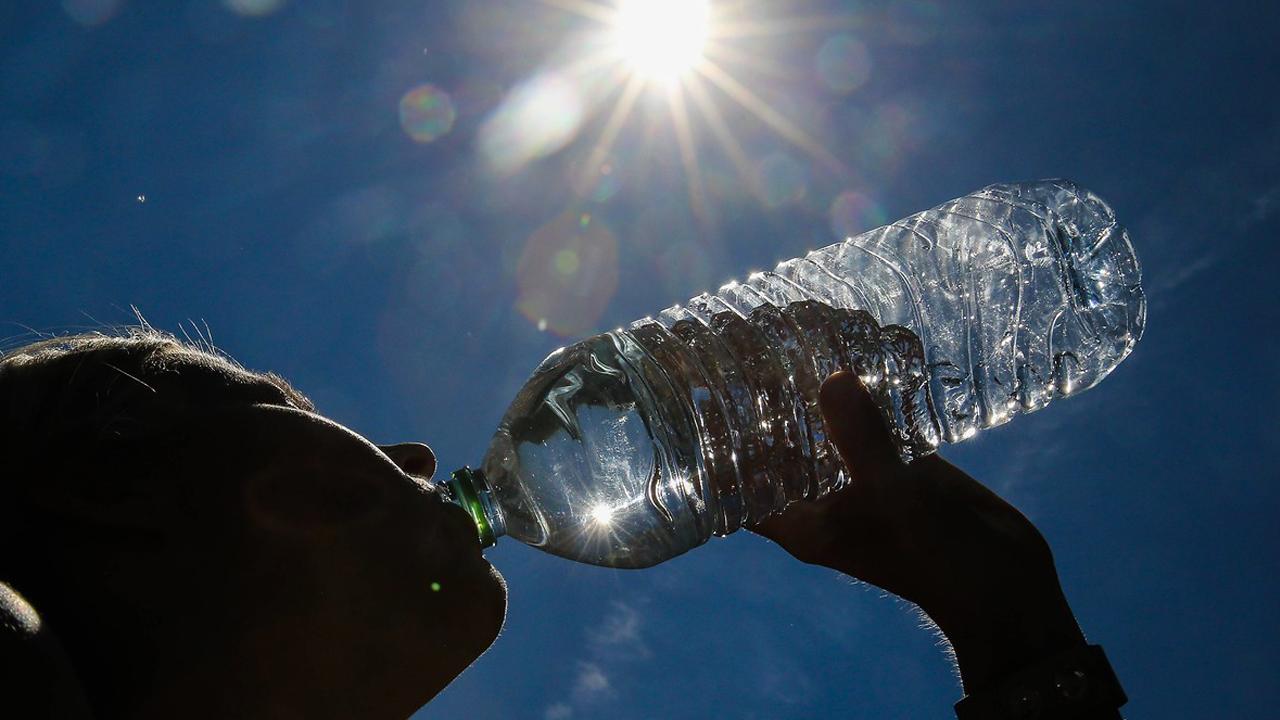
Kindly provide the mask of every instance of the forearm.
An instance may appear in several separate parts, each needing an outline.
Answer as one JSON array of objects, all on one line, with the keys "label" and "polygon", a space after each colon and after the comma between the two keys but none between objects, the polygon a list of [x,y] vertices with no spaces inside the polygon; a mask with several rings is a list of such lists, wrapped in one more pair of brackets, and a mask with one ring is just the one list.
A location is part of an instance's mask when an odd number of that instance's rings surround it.
[{"label": "forearm", "polygon": [[[1062,591],[1049,543],[1028,519],[999,496],[935,453],[903,464],[878,407],[853,375],[838,372],[824,383],[820,400],[830,437],[848,468],[851,483],[818,501],[794,503],[783,515],[765,520],[754,529],[778,542],[799,560],[836,569],[917,604],[935,622],[953,646],[966,697],[957,708],[962,720],[1013,717],[1042,720],[1113,718],[1124,697],[1098,648],[1087,646]],[[1034,702],[1043,701],[1045,712],[1011,713],[1009,693],[1024,693]],[[1108,708],[1102,715],[1085,708]]]},{"label": "forearm", "polygon": [[[1047,545],[1038,541],[1027,543],[1022,551],[1005,554],[1000,563],[976,562],[959,574],[941,573],[938,585],[899,587],[899,594],[917,603],[950,642],[964,689],[966,709],[960,720],[1017,718],[1043,720],[1118,720],[1123,695],[1104,658],[1099,662],[1097,648],[1089,648],[1064,595]],[[825,552],[822,563],[848,574],[859,565],[856,552]],[[1078,669],[1084,682],[1073,678]],[[1043,714],[1032,710],[1041,706]]]}]

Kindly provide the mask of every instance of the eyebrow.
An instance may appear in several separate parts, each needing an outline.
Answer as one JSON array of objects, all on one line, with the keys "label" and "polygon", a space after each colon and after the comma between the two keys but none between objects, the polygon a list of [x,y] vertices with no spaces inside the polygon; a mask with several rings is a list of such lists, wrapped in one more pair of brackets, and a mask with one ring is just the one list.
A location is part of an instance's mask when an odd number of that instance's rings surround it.
[{"label": "eyebrow", "polygon": [[294,388],[282,378],[271,373],[254,375],[254,381],[247,385],[247,389],[254,394],[246,399],[267,404],[282,404],[288,407],[308,412],[315,413],[317,409],[310,399]]},{"label": "eyebrow", "polygon": [[316,407],[312,401],[304,395],[291,387],[286,385],[283,387],[279,388],[284,394],[287,400],[290,404],[298,409],[313,413],[316,412]]}]

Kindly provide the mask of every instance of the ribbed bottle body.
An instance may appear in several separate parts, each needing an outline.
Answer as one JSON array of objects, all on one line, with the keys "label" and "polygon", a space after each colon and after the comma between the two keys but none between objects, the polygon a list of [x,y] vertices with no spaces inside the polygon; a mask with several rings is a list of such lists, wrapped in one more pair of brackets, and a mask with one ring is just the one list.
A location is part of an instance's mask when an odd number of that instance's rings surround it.
[{"label": "ribbed bottle body", "polygon": [[619,329],[557,351],[540,366],[506,414],[483,465],[497,510],[493,522],[526,543],[584,562],[623,567],[649,566],[778,512],[797,499],[815,499],[848,481],[817,407],[821,382],[839,368],[856,371],[876,399],[908,460],[1098,383],[1129,353],[1141,334],[1146,312],[1138,264],[1126,233],[1100,198],[1068,181],[1056,180],[991,187],[806,255]]},{"label": "ribbed bottle body", "polygon": [[1066,180],[992,186],[756,274],[632,324],[627,330],[665,372],[699,443],[705,501],[719,535],[756,521],[801,498],[815,498],[846,482],[834,448],[828,442],[816,399],[822,380],[837,369],[856,370],[886,415],[905,460],[934,451],[942,442],[954,442],[1096,384],[1127,356],[1141,335],[1146,312],[1136,256],[1126,233],[1102,199]]},{"label": "ribbed bottle body", "polygon": [[[924,355],[917,337],[901,326],[880,327],[866,311],[835,308],[814,299],[779,306],[764,301],[748,309],[732,298],[709,296],[682,307],[670,308],[656,320],[636,322],[625,332],[665,374],[653,381],[669,386],[670,404],[654,409],[663,426],[681,428],[691,447],[680,452],[696,459],[693,505],[700,507],[710,532],[722,535],[759,521],[799,499],[815,499],[848,481],[835,449],[828,440],[817,397],[823,380],[838,369],[857,371],[895,428],[911,429],[927,421]],[[900,433],[900,445],[919,452],[911,437]]]}]

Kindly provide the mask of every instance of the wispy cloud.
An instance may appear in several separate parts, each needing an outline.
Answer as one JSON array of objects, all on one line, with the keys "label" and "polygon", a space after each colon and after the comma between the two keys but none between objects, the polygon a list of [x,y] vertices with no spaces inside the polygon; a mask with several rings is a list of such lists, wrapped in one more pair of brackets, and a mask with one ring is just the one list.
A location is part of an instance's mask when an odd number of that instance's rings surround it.
[{"label": "wispy cloud", "polygon": [[572,696],[576,704],[586,704],[610,695],[612,690],[611,683],[608,677],[600,666],[592,662],[580,662],[578,666],[578,673],[573,687]]},{"label": "wispy cloud", "polygon": [[760,660],[754,686],[756,693],[774,703],[795,706],[809,705],[813,702],[815,687],[811,669],[802,666],[785,647],[776,645],[772,640],[761,638],[757,642],[756,655]]},{"label": "wispy cloud", "polygon": [[1202,255],[1191,260],[1183,263],[1164,276],[1157,278],[1147,292],[1151,295],[1157,297],[1171,293],[1187,282],[1214,265],[1218,260],[1218,252],[1207,252]]},{"label": "wispy cloud", "polygon": [[599,715],[599,705],[616,697],[617,691],[611,679],[621,666],[649,658],[652,653],[643,636],[643,617],[639,609],[643,602],[628,602],[616,601],[598,622],[587,627],[584,632],[583,655],[576,665],[575,673],[564,697],[548,705],[543,712],[544,720],[567,720],[585,713],[593,717]]},{"label": "wispy cloud", "polygon": [[[1177,298],[1180,288],[1210,269],[1227,253],[1232,251],[1231,246],[1212,234],[1210,229],[1193,220],[1180,217],[1177,210],[1164,209],[1151,213],[1135,225],[1133,234],[1143,261],[1143,285],[1150,311],[1161,311]],[[1154,251],[1147,254],[1146,249]]]},{"label": "wispy cloud", "polygon": [[[1240,140],[1237,151],[1220,156],[1198,168],[1191,168],[1166,184],[1153,198],[1140,220],[1126,220],[1143,261],[1143,274],[1150,310],[1158,313],[1188,294],[1184,286],[1241,252],[1249,252],[1271,242],[1259,225],[1274,221],[1280,211],[1280,184],[1274,184],[1274,167],[1280,154],[1280,133],[1270,129],[1262,134]],[[1261,182],[1244,180],[1261,177]]]},{"label": "wispy cloud", "polygon": [[547,707],[544,716],[544,720],[566,720],[574,715],[572,707],[564,703],[557,702]]},{"label": "wispy cloud", "polygon": [[1240,225],[1242,229],[1247,229],[1268,219],[1280,209],[1280,184],[1271,187],[1254,197],[1251,208],[1241,219]]},{"label": "wispy cloud", "polygon": [[636,608],[624,602],[615,602],[610,613],[603,618],[599,625],[588,630],[587,639],[587,648],[597,657],[615,660],[638,659],[648,658],[651,653],[641,634],[641,616]]}]

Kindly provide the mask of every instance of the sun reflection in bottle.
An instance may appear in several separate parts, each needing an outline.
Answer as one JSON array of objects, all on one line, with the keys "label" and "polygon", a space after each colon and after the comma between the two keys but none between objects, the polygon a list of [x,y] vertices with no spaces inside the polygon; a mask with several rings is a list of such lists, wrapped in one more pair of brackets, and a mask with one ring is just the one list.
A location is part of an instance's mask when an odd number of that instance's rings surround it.
[{"label": "sun reflection in bottle", "polygon": [[614,509],[610,506],[604,503],[600,503],[593,506],[589,513],[589,517],[594,524],[599,527],[606,528],[612,524],[614,515]]}]

